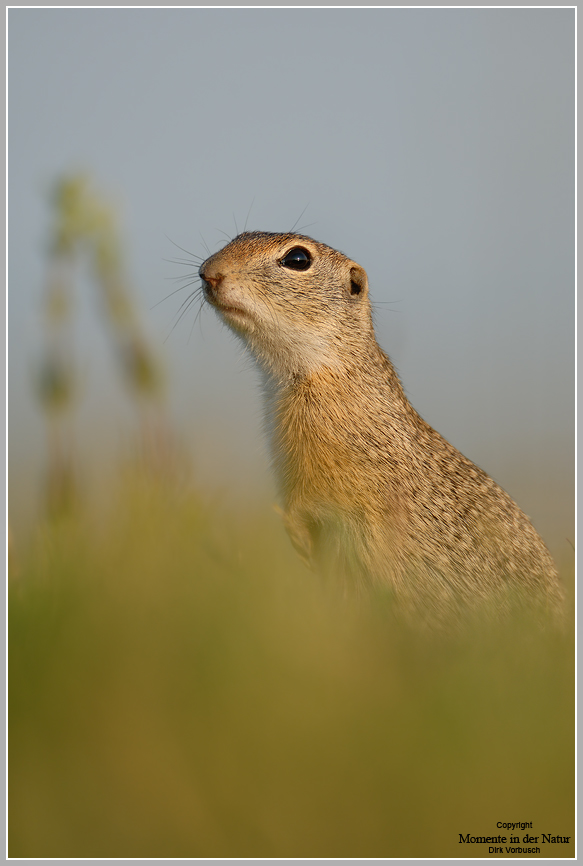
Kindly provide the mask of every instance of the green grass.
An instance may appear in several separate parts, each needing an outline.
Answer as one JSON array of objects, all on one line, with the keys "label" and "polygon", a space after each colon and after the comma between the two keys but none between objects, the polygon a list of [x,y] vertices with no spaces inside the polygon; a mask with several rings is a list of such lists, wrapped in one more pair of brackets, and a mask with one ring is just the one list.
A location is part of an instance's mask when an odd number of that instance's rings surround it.
[{"label": "green grass", "polygon": [[[101,521],[79,517],[38,527],[30,541],[16,540],[9,599],[9,853],[11,857],[97,858],[146,857],[488,857],[488,846],[460,844],[459,834],[498,835],[497,821],[533,821],[532,834],[574,835],[573,635],[543,632],[523,618],[499,627],[478,627],[450,639],[424,636],[392,619],[389,602],[380,596],[364,603],[344,601],[325,588],[296,559],[275,515],[268,510],[238,518],[194,497],[179,498],[160,487],[133,483],[121,492]],[[574,856],[573,845],[541,845],[541,857]]]}]

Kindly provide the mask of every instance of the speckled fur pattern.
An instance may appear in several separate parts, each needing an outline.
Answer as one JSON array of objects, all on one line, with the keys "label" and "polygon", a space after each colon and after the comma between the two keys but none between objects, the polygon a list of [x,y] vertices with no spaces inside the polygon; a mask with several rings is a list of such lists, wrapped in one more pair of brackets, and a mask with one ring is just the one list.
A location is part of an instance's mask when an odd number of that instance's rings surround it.
[{"label": "speckled fur pattern", "polygon": [[[439,622],[483,601],[499,613],[513,602],[536,602],[556,615],[562,609],[562,592],[556,568],[544,543],[514,501],[489,477],[431,428],[409,404],[390,360],[375,341],[366,271],[338,251],[303,235],[246,231],[206,260],[200,269],[206,299],[251,351],[264,372],[272,456],[282,501],[284,522],[292,542],[306,562],[350,591],[362,592],[375,584],[390,588],[397,604],[420,622]],[[312,263],[306,271],[290,270],[281,261],[296,246],[308,251]]]}]

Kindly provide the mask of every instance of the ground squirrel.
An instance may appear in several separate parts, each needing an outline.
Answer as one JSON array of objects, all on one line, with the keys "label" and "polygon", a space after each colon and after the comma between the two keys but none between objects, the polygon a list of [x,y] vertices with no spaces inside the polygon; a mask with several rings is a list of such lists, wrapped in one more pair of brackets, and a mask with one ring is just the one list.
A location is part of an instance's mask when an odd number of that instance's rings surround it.
[{"label": "ground squirrel", "polygon": [[485,599],[496,611],[508,606],[510,599],[539,601],[555,613],[562,605],[562,593],[557,572],[549,552],[527,518],[504,490],[428,425],[408,402],[394,367],[375,339],[365,270],[341,253],[302,234],[244,231],[203,263],[199,270],[205,298],[254,354],[264,377],[271,451],[283,505],[284,523],[295,547],[310,565],[348,586],[359,589],[381,584],[391,589],[397,603],[424,620],[437,620]]}]

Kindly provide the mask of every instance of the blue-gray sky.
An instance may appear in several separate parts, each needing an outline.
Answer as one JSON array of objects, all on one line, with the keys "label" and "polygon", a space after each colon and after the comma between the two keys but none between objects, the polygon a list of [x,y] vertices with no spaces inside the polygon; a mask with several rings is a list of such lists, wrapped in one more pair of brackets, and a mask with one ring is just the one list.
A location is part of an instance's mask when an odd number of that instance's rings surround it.
[{"label": "blue-gray sky", "polygon": [[[373,301],[380,301],[376,315],[377,338],[396,364],[411,402],[432,425],[506,487],[558,548],[572,521],[574,302],[574,10],[565,9],[12,9],[9,14],[9,312],[11,461],[29,491],[43,466],[44,424],[33,397],[32,371],[42,352],[42,295],[49,214],[47,192],[58,175],[80,168],[91,173],[97,189],[119,202],[131,278],[147,330],[169,366],[172,417],[191,446],[202,477],[240,494],[252,480],[270,477],[260,431],[261,405],[256,376],[233,339],[207,309],[188,338],[194,311],[164,341],[181,295],[149,309],[172,289],[166,278],[181,271],[164,260],[178,253],[166,237],[204,257],[201,235],[213,250],[247,220],[249,229],[288,230],[300,216],[307,233],[343,251],[367,269]],[[117,446],[123,400],[90,284],[83,283],[78,312],[78,359],[85,376],[79,438]]]}]

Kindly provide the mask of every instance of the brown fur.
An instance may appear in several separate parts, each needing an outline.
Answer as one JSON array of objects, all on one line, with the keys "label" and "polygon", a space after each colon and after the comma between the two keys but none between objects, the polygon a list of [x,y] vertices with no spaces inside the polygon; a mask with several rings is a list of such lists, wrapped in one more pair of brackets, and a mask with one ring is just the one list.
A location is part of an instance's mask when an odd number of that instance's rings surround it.
[{"label": "brown fur", "polygon": [[[483,599],[499,612],[513,600],[536,600],[555,612],[561,608],[562,594],[556,569],[546,547],[522,511],[496,483],[432,429],[409,404],[390,361],[377,344],[373,329],[366,272],[342,254],[303,235],[245,232],[204,262],[200,270],[206,298],[252,351],[265,375],[268,419],[274,463],[284,508],[284,521],[293,543],[305,560],[334,579],[358,589],[377,584],[391,588],[397,602],[416,617],[435,622]],[[313,261],[307,271],[290,270],[281,261],[296,246],[308,251]]]}]

